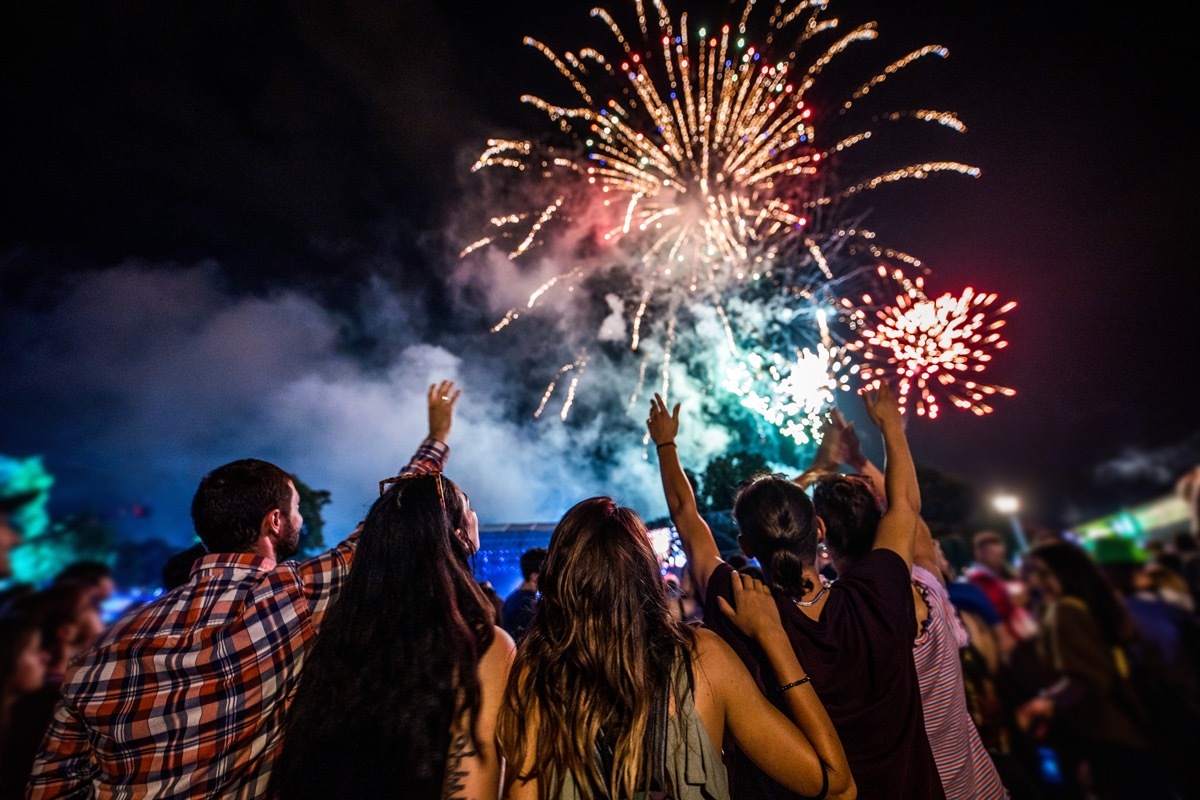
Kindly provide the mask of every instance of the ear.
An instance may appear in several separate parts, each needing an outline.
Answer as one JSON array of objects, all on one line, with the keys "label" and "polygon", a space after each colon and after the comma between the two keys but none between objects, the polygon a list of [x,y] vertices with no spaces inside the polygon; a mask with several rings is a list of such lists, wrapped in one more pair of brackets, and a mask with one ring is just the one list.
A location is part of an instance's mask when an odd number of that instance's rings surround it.
[{"label": "ear", "polygon": [[757,558],[752,548],[742,534],[738,534],[737,539],[738,544],[744,555],[748,558]]},{"label": "ear", "polygon": [[273,509],[264,516],[260,524],[260,539],[268,539],[273,540],[279,537],[284,525],[283,520],[283,512],[279,509]]},{"label": "ear", "polygon": [[816,531],[818,544],[825,542],[826,534],[826,527],[824,521],[821,517],[817,516],[816,519]]},{"label": "ear", "polygon": [[469,555],[473,555],[476,551],[465,531],[461,528],[456,528],[454,534],[466,550]]}]

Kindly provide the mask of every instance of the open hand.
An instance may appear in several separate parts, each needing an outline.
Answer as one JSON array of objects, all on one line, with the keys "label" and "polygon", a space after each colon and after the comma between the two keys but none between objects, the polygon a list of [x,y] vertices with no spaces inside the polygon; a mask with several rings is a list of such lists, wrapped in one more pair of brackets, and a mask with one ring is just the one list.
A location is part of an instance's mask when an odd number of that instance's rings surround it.
[{"label": "open hand", "polygon": [[647,422],[649,433],[657,446],[675,441],[678,432],[680,403],[676,404],[672,412],[668,413],[666,403],[659,394],[655,393],[654,398],[650,403],[650,410]]},{"label": "open hand", "polygon": [[904,425],[899,405],[889,384],[885,381],[880,381],[877,385],[877,389],[864,389],[862,393],[866,409],[873,422],[882,430],[886,425]]},{"label": "open hand", "polygon": [[718,603],[722,611],[742,633],[760,642],[770,634],[784,632],[777,605],[769,587],[753,576],[735,573],[732,583],[733,589],[734,606],[730,606],[724,597],[718,597]]},{"label": "open hand", "polygon": [[461,394],[461,390],[456,389],[454,381],[444,380],[437,384],[431,384],[428,391],[429,437],[443,443],[447,443],[453,420],[454,407]]}]

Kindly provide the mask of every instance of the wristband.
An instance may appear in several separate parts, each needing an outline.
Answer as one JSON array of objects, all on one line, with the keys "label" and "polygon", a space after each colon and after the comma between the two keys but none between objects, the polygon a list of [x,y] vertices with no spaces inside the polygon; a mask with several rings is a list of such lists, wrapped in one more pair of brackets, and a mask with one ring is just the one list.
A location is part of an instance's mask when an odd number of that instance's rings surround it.
[{"label": "wristband", "polygon": [[787,684],[777,687],[777,692],[782,694],[788,690],[802,685],[810,681],[810,676],[807,676]]},{"label": "wristband", "polygon": [[675,446],[674,440],[669,442],[662,443],[656,445],[656,449],[660,449],[666,446]]}]

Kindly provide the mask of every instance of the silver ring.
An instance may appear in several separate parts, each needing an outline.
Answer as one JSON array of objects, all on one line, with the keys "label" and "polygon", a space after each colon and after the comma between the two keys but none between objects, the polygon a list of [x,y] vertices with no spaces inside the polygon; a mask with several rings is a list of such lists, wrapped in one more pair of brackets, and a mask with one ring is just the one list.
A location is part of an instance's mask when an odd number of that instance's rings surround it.
[{"label": "silver ring", "polygon": [[441,397],[442,400],[449,400],[449,396],[447,395]]}]

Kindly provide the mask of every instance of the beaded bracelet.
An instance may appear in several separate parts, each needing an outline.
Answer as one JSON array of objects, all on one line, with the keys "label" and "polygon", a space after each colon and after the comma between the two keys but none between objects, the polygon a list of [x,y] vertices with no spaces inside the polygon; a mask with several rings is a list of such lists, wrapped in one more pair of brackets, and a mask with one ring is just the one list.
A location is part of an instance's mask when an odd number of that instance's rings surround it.
[{"label": "beaded bracelet", "polygon": [[788,690],[802,685],[810,681],[810,676],[807,676],[787,684],[777,687],[777,692],[782,693]]}]

